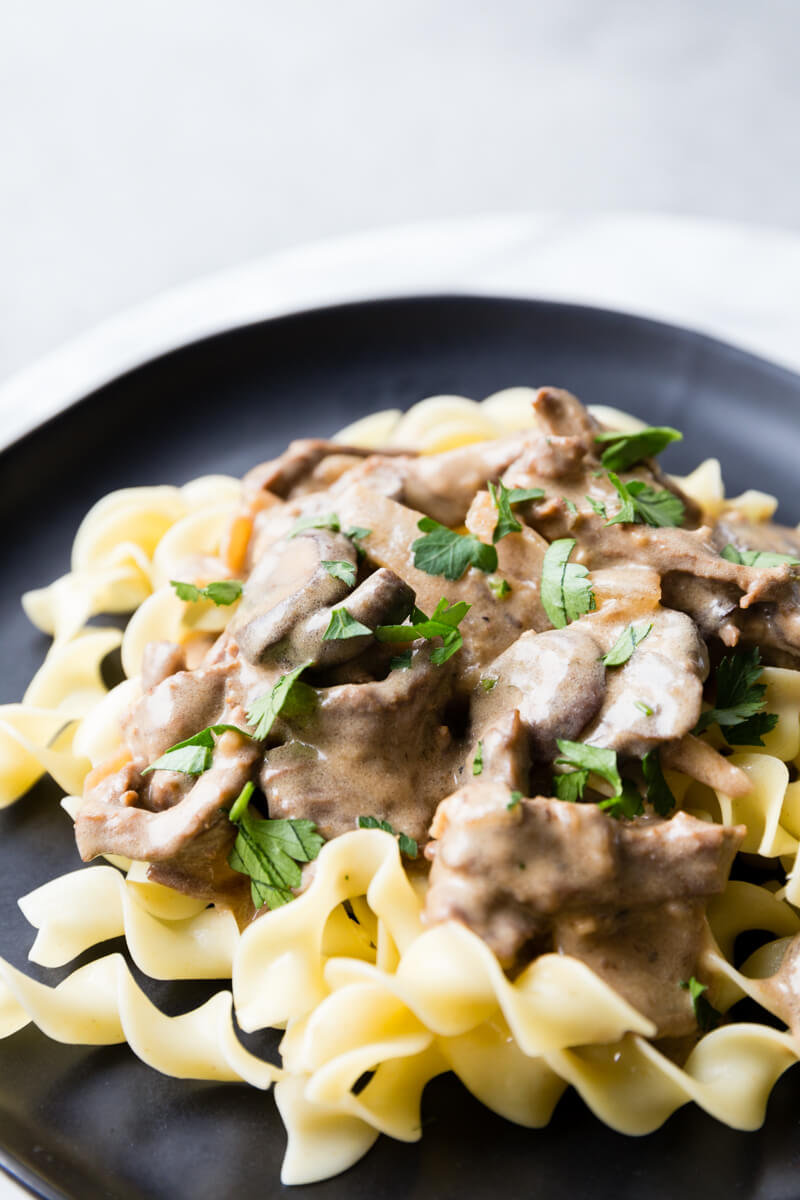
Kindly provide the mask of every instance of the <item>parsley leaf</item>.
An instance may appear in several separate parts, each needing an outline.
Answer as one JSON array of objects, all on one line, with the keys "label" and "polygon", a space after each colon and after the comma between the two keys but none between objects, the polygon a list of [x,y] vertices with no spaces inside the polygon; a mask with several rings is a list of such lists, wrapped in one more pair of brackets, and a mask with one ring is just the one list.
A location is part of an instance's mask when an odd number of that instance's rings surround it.
[{"label": "parsley leaf", "polygon": [[717,723],[729,745],[763,745],[762,735],[774,728],[778,719],[777,714],[764,713],[766,685],[758,683],[762,670],[759,648],[722,658],[716,670],[716,698],[714,707],[702,713],[693,732],[698,734]]},{"label": "parsley leaf", "polygon": [[603,502],[599,501],[588,495],[586,495],[586,499],[595,514],[605,519],[607,518],[607,511],[606,506]]},{"label": "parsley leaf", "polygon": [[390,670],[407,669],[411,667],[412,651],[413,650],[409,649],[402,652],[398,655],[391,658],[390,665]]},{"label": "parsley leaf", "polygon": [[480,679],[480,685],[483,691],[488,692],[494,689],[498,681],[496,678],[485,677]]},{"label": "parsley leaf", "polygon": [[488,581],[489,588],[497,599],[503,599],[511,593],[511,587],[505,578],[498,576],[491,576]]},{"label": "parsley leaf", "polygon": [[424,536],[414,541],[411,546],[415,567],[431,575],[442,575],[450,581],[459,580],[469,566],[473,566],[487,573],[496,571],[498,563],[497,552],[493,545],[489,545],[470,534],[459,534],[429,517],[422,517],[418,523],[418,528],[424,532]]},{"label": "parsley leaf", "polygon": [[329,575],[342,581],[348,586],[352,588],[355,586],[356,578],[356,567],[350,562],[343,560],[321,560],[321,564],[325,569]]},{"label": "parsley leaf", "polygon": [[247,712],[247,720],[256,727],[253,736],[257,740],[262,740],[267,737],[277,716],[282,712],[289,702],[293,691],[298,692],[299,696],[291,697],[295,702],[299,702],[301,706],[314,696],[313,689],[307,688],[301,691],[303,685],[298,682],[300,674],[310,665],[310,659],[292,671],[281,676],[273,686],[271,691],[257,698]]},{"label": "parsley leaf", "polygon": [[644,701],[635,701],[633,705],[647,716],[652,716],[654,712],[653,708]]},{"label": "parsley leaf", "polygon": [[252,736],[237,726],[226,724],[217,724],[205,728],[191,737],[172,746],[141,772],[143,774],[156,770],[171,770],[192,775],[201,775],[211,766],[214,743],[213,734],[220,734],[226,731],[234,731],[246,737]]},{"label": "parsley leaf", "polygon": [[250,877],[252,901],[258,910],[265,905],[270,909],[278,908],[294,899],[292,889],[299,886],[302,878],[299,863],[309,862],[316,858],[324,842],[311,820],[256,819],[249,816],[246,805],[254,787],[250,784],[245,787],[229,813],[229,818],[238,828],[236,839],[227,861],[233,870]]},{"label": "parsley leaf", "polygon": [[647,787],[646,797],[648,801],[659,815],[666,817],[676,807],[676,800],[664,776],[660,761],[660,751],[658,747],[645,754],[642,760],[642,768]]},{"label": "parsley leaf", "polygon": [[507,810],[511,811],[517,807],[521,803],[522,797],[522,793],[518,790],[512,790],[510,793],[510,799],[506,806]]},{"label": "parsley leaf", "polygon": [[324,529],[339,533],[341,528],[339,518],[336,512],[322,515],[313,515],[300,518],[288,534],[289,539],[296,537],[300,533],[307,529]]},{"label": "parsley leaf", "polygon": [[458,629],[458,625],[470,608],[470,604],[462,601],[449,605],[443,597],[437,605],[432,617],[428,618],[422,611],[415,607],[410,624],[379,626],[374,632],[380,642],[402,642],[439,637],[443,639],[443,645],[435,649],[431,655],[431,662],[440,666],[463,646],[463,638]]},{"label": "parsley leaf", "polygon": [[360,816],[357,820],[357,827],[367,829],[379,829],[397,838],[400,852],[411,859],[415,859],[418,855],[418,844],[415,839],[404,833],[396,831],[389,822],[373,816]]},{"label": "parsley leaf", "polygon": [[566,508],[569,513],[573,516],[578,516],[578,510],[576,506],[572,500],[567,497],[562,496],[562,501]]},{"label": "parsley leaf", "polygon": [[498,513],[498,518],[491,538],[494,545],[509,533],[522,531],[522,525],[514,516],[511,511],[511,505],[525,501],[541,499],[545,494],[542,488],[525,489],[519,488],[508,489],[501,480],[496,487],[492,482],[488,482],[488,489],[493,503]]},{"label": "parsley leaf", "polygon": [[588,569],[580,564],[569,563],[569,558],[576,544],[575,539],[567,538],[552,542],[544,557],[540,592],[542,604],[554,628],[562,628],[572,621],[595,608],[595,599],[588,576]]},{"label": "parsley leaf", "polygon": [[752,567],[759,567],[763,568],[778,567],[786,564],[795,565],[800,565],[800,559],[787,554],[780,554],[767,551],[739,550],[729,543],[722,550],[720,556],[728,561]]},{"label": "parsley leaf", "polygon": [[186,602],[196,602],[202,599],[210,600],[217,606],[229,606],[240,598],[244,586],[242,582],[237,580],[226,580],[212,582],[202,588],[190,583],[174,580],[169,580],[171,585],[180,599]]},{"label": "parsley leaf", "polygon": [[477,750],[472,762],[472,772],[473,776],[481,776],[483,769],[483,742],[479,741],[477,745]]},{"label": "parsley leaf", "polygon": [[608,478],[620,496],[621,506],[616,515],[605,523],[610,526],[619,523],[642,523],[657,527],[672,527],[681,525],[684,517],[684,506],[682,501],[670,491],[664,489],[657,491],[640,480],[633,480],[625,484],[612,472],[608,472]]},{"label": "parsley leaf", "polygon": [[351,638],[364,635],[371,635],[373,631],[368,627],[351,616],[345,607],[339,607],[332,610],[331,616],[328,627],[323,635],[323,640],[338,640]]},{"label": "parsley leaf", "polygon": [[679,983],[680,988],[689,992],[698,1026],[701,1032],[708,1032],[717,1026],[721,1020],[721,1015],[710,1003],[708,999],[704,994],[707,990],[707,986],[699,982],[693,975],[688,981],[683,981]]},{"label": "parsley leaf", "polygon": [[610,471],[624,471],[646,458],[654,457],[672,442],[682,440],[682,433],[670,427],[648,427],[639,431],[627,434],[619,431],[605,431],[595,436],[595,442],[607,445],[601,456],[602,465]]},{"label": "parsley leaf", "polygon": [[349,538],[353,543],[355,547],[358,559],[365,557],[366,551],[360,543],[363,539],[369,536],[372,530],[362,527],[353,527],[345,532],[345,536]]},{"label": "parsley leaf", "polygon": [[612,648],[606,655],[602,656],[601,660],[606,667],[614,667],[622,665],[630,659],[637,645],[641,643],[648,635],[653,627],[652,622],[648,624],[629,625],[619,637]]},{"label": "parsley leaf", "polygon": [[632,817],[642,812],[642,802],[638,792],[628,781],[623,781],[619,775],[616,751],[561,739],[557,739],[557,745],[561,756],[555,760],[556,764],[574,768],[570,773],[555,775],[554,782],[556,794],[559,799],[572,802],[582,799],[591,772],[599,776],[615,790],[613,795],[598,802],[598,807],[609,812],[614,817]]}]

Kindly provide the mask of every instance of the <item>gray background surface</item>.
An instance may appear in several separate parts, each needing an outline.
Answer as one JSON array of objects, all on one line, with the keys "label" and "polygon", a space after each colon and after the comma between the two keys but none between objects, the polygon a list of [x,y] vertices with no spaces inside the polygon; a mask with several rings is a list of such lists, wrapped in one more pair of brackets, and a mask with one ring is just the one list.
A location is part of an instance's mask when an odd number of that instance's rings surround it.
[{"label": "gray background surface", "polygon": [[299,242],[396,222],[498,210],[660,209],[800,228],[800,73],[797,68],[800,15],[798,0],[669,0],[659,5],[626,0],[335,0],[1,0],[0,34],[0,379],[106,316],[197,275]]}]

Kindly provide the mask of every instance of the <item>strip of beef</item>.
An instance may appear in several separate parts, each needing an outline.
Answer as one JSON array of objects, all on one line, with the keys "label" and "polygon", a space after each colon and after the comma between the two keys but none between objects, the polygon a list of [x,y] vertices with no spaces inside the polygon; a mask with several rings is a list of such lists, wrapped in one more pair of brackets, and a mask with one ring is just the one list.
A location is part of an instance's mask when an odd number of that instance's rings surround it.
[{"label": "strip of beef", "polygon": [[[245,493],[265,490],[283,499],[302,494],[303,490],[316,491],[323,490],[331,485],[340,474],[356,465],[372,452],[358,447],[351,447],[330,441],[316,439],[299,439],[291,442],[286,451],[277,458],[253,467],[243,479]],[[321,479],[314,479],[314,471],[327,459],[334,459],[335,470]],[[313,480],[312,486],[308,487],[309,477]]]},{"label": "strip of beef", "polygon": [[430,575],[414,566],[412,545],[421,535],[418,525],[421,513],[370,491],[364,486],[354,486],[346,491],[337,502],[343,526],[353,525],[370,528],[370,533],[362,543],[371,561],[394,572],[414,590],[418,607],[430,615],[443,596],[451,603],[465,601],[472,606],[459,626],[464,638],[464,645],[458,656],[457,687],[465,690],[475,686],[483,666],[514,641],[526,629],[545,629],[549,624],[540,603],[538,581],[512,581],[511,595],[500,601],[492,592],[487,574],[471,566],[459,580],[450,581],[439,575]]},{"label": "strip of beef", "polygon": [[696,1028],[692,1005],[679,983],[695,973],[706,930],[705,909],[707,898],[723,891],[731,864],[746,830],[701,822],[681,812],[668,821],[655,818],[616,822],[592,804],[571,804],[540,796],[509,805],[508,790],[500,783],[478,782],[462,788],[440,804],[430,832],[435,839],[426,852],[433,862],[425,915],[432,924],[455,918],[484,938],[505,965],[551,948],[580,958],[657,1026],[659,1037],[680,1037]]},{"label": "strip of beef", "polygon": [[452,685],[451,668],[430,665],[428,649],[413,652],[411,668],[392,671],[385,679],[357,685],[341,685],[320,690],[318,708],[306,718],[292,722],[290,739],[268,752],[259,777],[273,817],[313,819],[326,839],[353,829],[359,816],[377,815],[417,840],[424,841],[435,806],[453,788],[456,766],[463,758],[463,747],[455,741],[444,720]]}]

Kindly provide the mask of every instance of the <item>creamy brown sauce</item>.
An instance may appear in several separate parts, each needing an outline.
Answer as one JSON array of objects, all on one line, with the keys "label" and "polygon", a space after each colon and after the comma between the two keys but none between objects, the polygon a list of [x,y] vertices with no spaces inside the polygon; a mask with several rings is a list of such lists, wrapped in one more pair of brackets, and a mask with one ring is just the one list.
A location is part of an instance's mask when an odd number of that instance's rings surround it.
[{"label": "creamy brown sauce", "polygon": [[[316,440],[293,443],[285,455],[250,472],[245,481],[245,513],[254,526],[246,557],[244,595],[225,632],[210,649],[155,643],[146,653],[141,698],[122,723],[130,760],[87,792],[75,829],[83,858],[111,852],[150,862],[155,879],[230,906],[242,922],[252,918],[247,879],[226,865],[235,832],[226,813],[246,782],[253,781],[264,816],[312,819],[326,839],[352,829],[360,815],[375,815],[422,843],[431,870],[426,920],[460,919],[486,940],[509,969],[548,949],[577,956],[654,1021],[662,1038],[682,1038],[695,1029],[691,1003],[678,983],[696,973],[706,933],[705,902],[723,889],[743,831],[696,821],[683,813],[615,820],[592,802],[569,804],[551,795],[557,738],[617,751],[621,772],[641,790],[643,755],[663,747],[663,762],[736,795],[748,781],[712,747],[693,738],[712,652],[757,640],[767,661],[800,663],[797,583],[790,568],[755,569],[720,558],[722,544],[795,552],[793,532],[725,519],[716,529],[701,524],[701,512],[649,462],[620,475],[675,492],[686,507],[682,528],[607,524],[596,505],[616,513],[620,499],[599,465],[595,424],[574,396],[543,388],[535,404],[543,428],[432,457],[367,453]],[[417,568],[412,550],[423,514],[491,542],[497,514],[485,485],[502,479],[509,487],[543,488],[544,497],[514,507],[523,528],[498,542],[498,571],[511,590],[498,598],[488,574],[472,566],[455,582]],[[415,642],[409,667],[392,670],[389,661],[407,646],[383,644],[370,632],[336,640],[324,637],[336,608],[370,629],[404,622],[415,606],[430,615],[442,598],[471,605],[460,625],[464,646],[443,666],[431,662],[432,642]],[[564,536],[577,540],[573,559],[590,569],[597,608],[562,629],[553,629],[540,599],[542,566],[550,541]],[[279,715],[263,743],[251,739],[247,712],[285,673],[301,664],[315,700],[301,713]],[[218,738],[209,770],[197,777],[145,768],[174,744],[220,722],[245,730]],[[600,660],[634,621],[651,627],[626,664],[611,669]],[[299,519],[335,512],[342,530],[369,529],[359,544],[339,530],[309,529],[290,536]],[[352,586],[325,568],[331,560],[348,565],[355,577]]]}]

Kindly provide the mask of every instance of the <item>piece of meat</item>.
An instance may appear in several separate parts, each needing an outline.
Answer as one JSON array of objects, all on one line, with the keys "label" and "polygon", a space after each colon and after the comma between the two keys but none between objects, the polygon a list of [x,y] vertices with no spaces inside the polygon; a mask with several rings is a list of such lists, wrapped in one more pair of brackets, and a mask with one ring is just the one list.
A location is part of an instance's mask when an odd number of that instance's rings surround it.
[{"label": "piece of meat", "polygon": [[343,527],[358,526],[369,528],[371,533],[362,542],[370,560],[393,571],[415,591],[417,606],[430,616],[441,598],[445,597],[449,603],[464,601],[472,606],[459,626],[465,642],[458,654],[458,690],[469,690],[476,684],[483,667],[527,629],[546,628],[549,624],[541,606],[537,583],[514,587],[506,599],[500,600],[492,593],[487,574],[471,566],[459,580],[451,581],[439,575],[430,575],[414,566],[412,545],[421,535],[417,525],[422,514],[359,485],[348,489],[337,501]]},{"label": "piece of meat", "polygon": [[[500,781],[511,791],[527,792],[529,783],[529,768],[530,756],[528,732],[516,709],[503,714],[493,725],[483,731],[480,739],[482,768],[481,774],[485,779]],[[478,749],[476,745],[471,756],[473,760]]]},{"label": "piece of meat", "polygon": [[713,789],[734,797],[742,797],[752,791],[752,783],[746,772],[728,761],[708,743],[689,733],[682,738],[663,747],[661,755],[661,765],[681,772]]},{"label": "piece of meat", "polygon": [[260,748],[249,739],[232,732],[222,734],[216,745],[211,768],[197,778],[186,795],[175,805],[162,811],[154,812],[138,806],[100,802],[90,794],[85,797],[77,816],[75,829],[78,850],[86,862],[100,854],[119,854],[138,861],[156,862],[174,859],[190,842],[208,829],[220,810],[231,805],[253,773],[254,765],[260,757]]},{"label": "piece of meat", "polygon": [[147,874],[149,879],[179,892],[228,907],[233,911],[241,929],[249,922],[256,913],[251,897],[249,878],[229,866],[228,859],[236,837],[236,828],[229,820],[225,811],[219,810],[210,820],[206,828],[183,845],[171,859],[150,864]]},{"label": "piece of meat", "polygon": [[721,516],[713,528],[712,543],[720,552],[730,543],[739,551],[753,550],[770,552],[787,555],[800,559],[800,533],[797,529],[770,522],[756,522],[750,521],[734,511],[728,511]]},{"label": "piece of meat", "polygon": [[268,753],[259,777],[272,817],[313,819],[325,838],[354,829],[359,816],[376,815],[389,821],[396,830],[424,842],[432,815],[439,800],[453,788],[456,765],[463,757],[463,746],[455,744],[445,722],[445,711],[452,686],[451,670],[429,664],[429,650],[417,650],[409,669],[392,671],[384,680],[321,689],[317,709],[302,721],[292,724],[292,738]]},{"label": "piece of meat", "polygon": [[152,641],[146,644],[143,654],[141,676],[141,686],[143,692],[149,691],[170,676],[186,669],[186,658],[183,648],[177,644],[169,641]]},{"label": "piece of meat", "polygon": [[605,694],[605,669],[600,661],[602,650],[597,641],[578,621],[564,628],[540,633],[526,632],[486,668],[486,678],[498,681],[489,692],[478,688],[472,699],[472,715],[476,738],[482,738],[504,712],[515,709],[527,734],[531,756],[540,761],[550,761],[556,754],[556,738],[575,740],[601,707]]},{"label": "piece of meat", "polygon": [[[436,839],[425,851],[433,861],[425,918],[432,923],[455,919],[468,925],[491,946],[502,962],[510,966],[534,946],[538,953],[551,947],[581,958],[658,1026],[659,1036],[680,1036],[694,1029],[692,1006],[675,999],[679,983],[692,975],[705,932],[705,899],[722,891],[745,830],[701,822],[681,812],[670,820],[643,817],[631,822],[613,820],[592,804],[571,804],[542,796],[513,803],[504,784],[488,781],[468,784],[439,804],[430,833]],[[642,979],[644,967],[652,978]]]},{"label": "piece of meat", "polygon": [[243,479],[245,494],[265,490],[283,499],[290,497],[292,493],[318,466],[327,456],[335,456],[338,460],[344,455],[353,466],[372,452],[363,448],[346,446],[322,439],[299,439],[292,442],[284,453],[275,459],[260,464],[249,471]]}]

